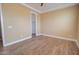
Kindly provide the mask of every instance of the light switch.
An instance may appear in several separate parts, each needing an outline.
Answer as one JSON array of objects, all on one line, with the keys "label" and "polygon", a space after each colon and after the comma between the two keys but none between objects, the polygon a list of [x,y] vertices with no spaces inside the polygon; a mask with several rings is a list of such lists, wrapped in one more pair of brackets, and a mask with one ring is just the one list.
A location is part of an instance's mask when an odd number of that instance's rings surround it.
[{"label": "light switch", "polygon": [[14,28],[12,26],[8,26],[9,30],[10,29]]}]

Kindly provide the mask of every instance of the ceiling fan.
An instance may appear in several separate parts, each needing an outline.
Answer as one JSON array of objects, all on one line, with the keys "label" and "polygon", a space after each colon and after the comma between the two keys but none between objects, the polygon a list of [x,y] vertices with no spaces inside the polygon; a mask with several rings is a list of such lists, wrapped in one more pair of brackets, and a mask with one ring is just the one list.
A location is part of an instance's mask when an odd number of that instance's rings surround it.
[{"label": "ceiling fan", "polygon": [[45,4],[43,3],[42,2],[40,6],[43,6]]}]

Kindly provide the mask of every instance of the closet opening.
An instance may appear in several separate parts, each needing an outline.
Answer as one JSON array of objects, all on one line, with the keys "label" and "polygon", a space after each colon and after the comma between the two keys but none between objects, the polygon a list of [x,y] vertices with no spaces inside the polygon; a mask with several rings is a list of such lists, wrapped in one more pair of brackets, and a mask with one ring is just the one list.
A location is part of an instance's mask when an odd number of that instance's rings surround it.
[{"label": "closet opening", "polygon": [[32,20],[32,37],[36,37],[36,16],[33,12],[32,14],[32,18],[31,16]]}]

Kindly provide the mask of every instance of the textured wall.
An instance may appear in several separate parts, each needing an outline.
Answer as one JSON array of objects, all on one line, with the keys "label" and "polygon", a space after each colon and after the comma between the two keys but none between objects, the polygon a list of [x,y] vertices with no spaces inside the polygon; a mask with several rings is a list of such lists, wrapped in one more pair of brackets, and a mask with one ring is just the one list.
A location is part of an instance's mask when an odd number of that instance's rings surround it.
[{"label": "textured wall", "polygon": [[75,38],[76,30],[76,23],[77,11],[77,7],[75,6],[71,7],[70,7],[58,10],[49,12],[42,14],[41,15],[41,25],[42,23],[41,27],[42,25],[41,31],[44,35],[45,34],[57,36],[69,38],[73,38],[74,39]]},{"label": "textured wall", "polygon": [[23,38],[25,38],[31,36],[31,24],[30,13],[30,9],[27,8],[19,4],[2,4],[3,18],[4,23],[5,37],[5,44],[19,40]]}]

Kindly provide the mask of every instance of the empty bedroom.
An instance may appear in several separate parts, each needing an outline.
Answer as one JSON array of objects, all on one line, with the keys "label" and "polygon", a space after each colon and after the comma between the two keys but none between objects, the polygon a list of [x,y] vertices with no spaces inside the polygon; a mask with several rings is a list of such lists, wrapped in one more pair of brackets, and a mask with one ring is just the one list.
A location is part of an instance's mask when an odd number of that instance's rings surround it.
[{"label": "empty bedroom", "polygon": [[1,37],[0,40],[0,55],[79,55],[79,4],[77,3],[0,3],[0,34],[1,32],[0,37]]}]

